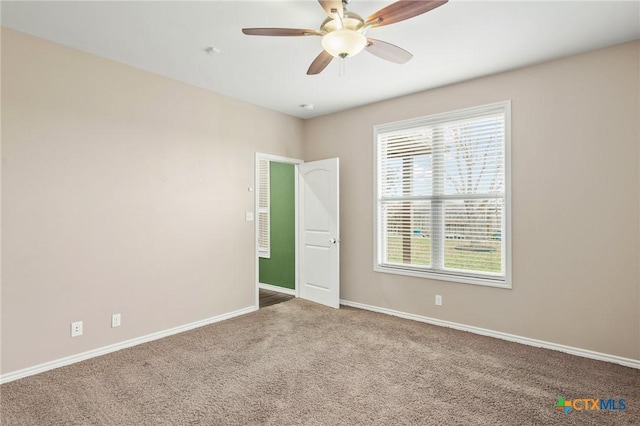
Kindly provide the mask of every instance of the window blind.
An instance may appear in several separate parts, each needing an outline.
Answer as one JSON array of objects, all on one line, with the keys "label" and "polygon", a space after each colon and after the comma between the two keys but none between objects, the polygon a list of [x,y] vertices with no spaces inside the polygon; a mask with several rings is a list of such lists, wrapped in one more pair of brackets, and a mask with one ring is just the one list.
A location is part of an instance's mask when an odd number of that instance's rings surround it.
[{"label": "window blind", "polygon": [[257,211],[258,233],[258,253],[259,257],[270,258],[270,161],[265,159],[258,159],[258,202]]},{"label": "window blind", "polygon": [[424,118],[402,123],[376,127],[377,222],[376,227],[377,256],[376,263],[377,268],[418,273],[440,274],[449,278],[463,277],[505,282],[507,269],[506,236],[506,149],[507,103]]}]

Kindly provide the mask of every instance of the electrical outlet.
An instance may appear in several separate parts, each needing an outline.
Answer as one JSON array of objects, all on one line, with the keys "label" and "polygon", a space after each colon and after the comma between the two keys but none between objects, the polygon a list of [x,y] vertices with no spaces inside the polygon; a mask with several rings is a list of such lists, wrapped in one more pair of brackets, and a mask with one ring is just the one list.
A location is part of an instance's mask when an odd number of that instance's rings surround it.
[{"label": "electrical outlet", "polygon": [[440,295],[435,295],[435,305],[440,306],[442,305],[442,296]]},{"label": "electrical outlet", "polygon": [[111,328],[118,327],[121,325],[121,314],[119,313],[112,315],[111,324]]},{"label": "electrical outlet", "polygon": [[80,336],[83,334],[83,323],[82,321],[79,321],[71,323],[71,337],[75,337]]}]

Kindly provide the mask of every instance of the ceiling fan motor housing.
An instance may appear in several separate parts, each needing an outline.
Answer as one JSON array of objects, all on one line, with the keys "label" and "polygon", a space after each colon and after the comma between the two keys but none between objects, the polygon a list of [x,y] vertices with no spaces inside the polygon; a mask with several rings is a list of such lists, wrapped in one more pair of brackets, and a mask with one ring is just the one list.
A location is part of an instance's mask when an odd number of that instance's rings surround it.
[{"label": "ceiling fan motor housing", "polygon": [[335,30],[339,28],[343,28],[352,30],[356,31],[361,29],[365,23],[363,18],[359,15],[353,12],[349,11],[345,11],[342,19],[339,18],[329,17],[321,24],[321,31],[328,33]]}]

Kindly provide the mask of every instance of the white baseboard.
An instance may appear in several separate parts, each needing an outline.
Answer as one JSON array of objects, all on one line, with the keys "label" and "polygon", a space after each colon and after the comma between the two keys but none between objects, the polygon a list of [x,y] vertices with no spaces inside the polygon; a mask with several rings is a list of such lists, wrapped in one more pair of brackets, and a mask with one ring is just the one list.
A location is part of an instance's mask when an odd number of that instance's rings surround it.
[{"label": "white baseboard", "polygon": [[289,295],[295,296],[295,290],[272,285],[268,284],[260,283],[258,285],[259,288],[267,290],[281,293]]},{"label": "white baseboard", "polygon": [[[426,323],[460,330],[532,346],[545,348],[583,357],[609,362],[638,369],[640,369],[640,360],[627,358],[553,343],[471,326],[369,305],[340,299],[340,304],[352,307],[381,313]],[[0,384],[9,382],[50,370],[141,344],[200,327],[249,313],[258,309],[254,306],[250,306],[239,310],[143,336],[89,351],[23,369],[0,375]]]},{"label": "white baseboard", "polygon": [[26,377],[50,370],[75,363],[137,345],[155,340],[200,327],[249,313],[258,310],[254,305],[250,307],[224,314],[158,332],[103,347],[34,366],[8,373],[0,375],[0,384],[9,382]]},{"label": "white baseboard", "polygon": [[625,366],[640,369],[640,360],[632,359],[559,344],[529,338],[496,331],[481,328],[423,316],[364,304],[345,300],[340,300],[340,304],[352,307],[376,312],[440,326],[447,327],[476,334],[492,337],[531,346],[554,350],[587,358],[619,364]]}]

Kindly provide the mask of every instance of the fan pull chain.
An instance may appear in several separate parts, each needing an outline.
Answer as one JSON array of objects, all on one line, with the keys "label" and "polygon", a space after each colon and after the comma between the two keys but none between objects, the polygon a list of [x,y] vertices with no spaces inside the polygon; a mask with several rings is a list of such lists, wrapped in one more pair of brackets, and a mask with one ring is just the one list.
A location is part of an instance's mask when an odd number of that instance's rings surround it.
[{"label": "fan pull chain", "polygon": [[346,74],[346,69],[345,62],[346,62],[344,57],[341,57],[339,61],[339,77],[344,77]]}]

